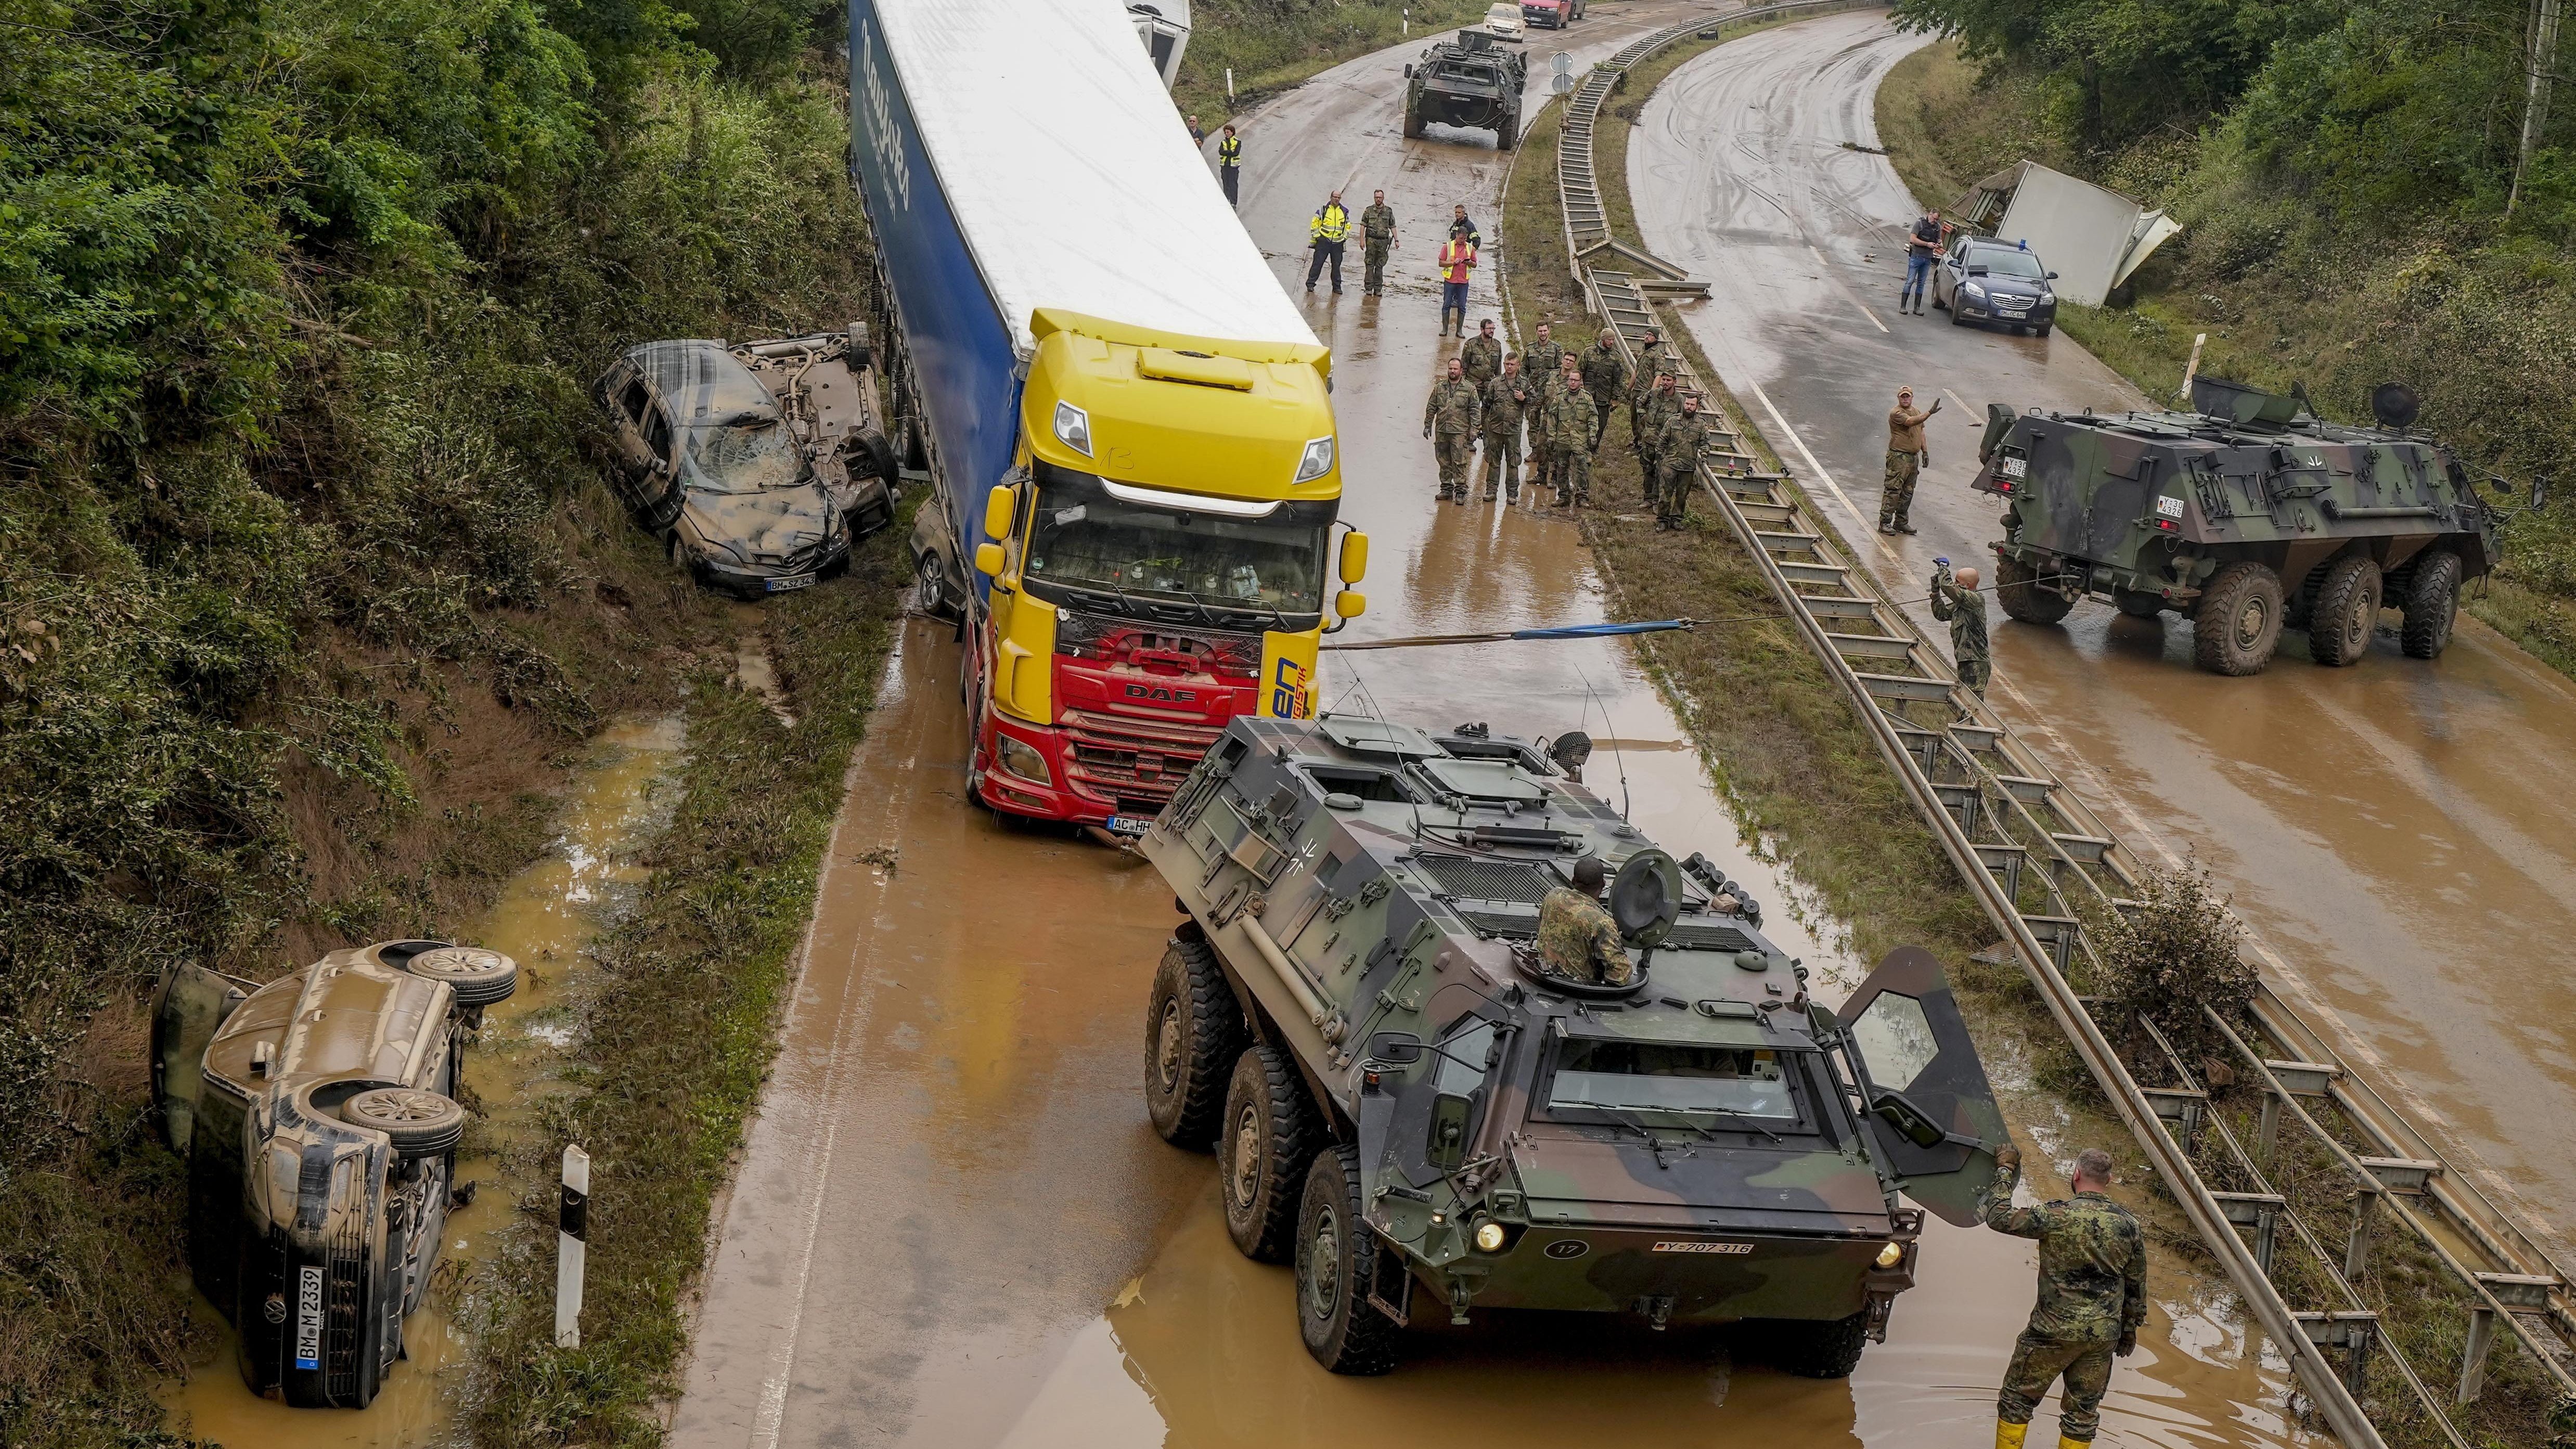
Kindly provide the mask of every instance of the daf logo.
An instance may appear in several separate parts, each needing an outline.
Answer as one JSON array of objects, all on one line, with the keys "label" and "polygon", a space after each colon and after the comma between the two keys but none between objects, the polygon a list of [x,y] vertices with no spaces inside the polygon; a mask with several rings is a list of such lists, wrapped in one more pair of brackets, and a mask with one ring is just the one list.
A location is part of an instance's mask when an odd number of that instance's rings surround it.
[{"label": "daf logo", "polygon": [[1176,690],[1163,687],[1129,684],[1124,689],[1126,697],[1133,699],[1177,703],[1196,703],[1198,696],[1195,690]]},{"label": "daf logo", "polygon": [[1565,1239],[1552,1242],[1545,1247],[1544,1255],[1554,1259],[1568,1260],[1580,1257],[1589,1251],[1589,1243],[1575,1239]]}]

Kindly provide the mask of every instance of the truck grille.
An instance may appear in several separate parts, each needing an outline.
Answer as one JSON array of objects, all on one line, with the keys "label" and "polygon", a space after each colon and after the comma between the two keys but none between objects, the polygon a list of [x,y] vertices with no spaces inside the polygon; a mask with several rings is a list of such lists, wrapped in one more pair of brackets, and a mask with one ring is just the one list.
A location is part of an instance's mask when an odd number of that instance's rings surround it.
[{"label": "truck grille", "polygon": [[1150,814],[1166,801],[1221,733],[1220,728],[1155,719],[1133,718],[1093,711],[1065,710],[1062,721],[1069,737],[1067,772],[1071,782],[1119,802],[1121,810]]}]

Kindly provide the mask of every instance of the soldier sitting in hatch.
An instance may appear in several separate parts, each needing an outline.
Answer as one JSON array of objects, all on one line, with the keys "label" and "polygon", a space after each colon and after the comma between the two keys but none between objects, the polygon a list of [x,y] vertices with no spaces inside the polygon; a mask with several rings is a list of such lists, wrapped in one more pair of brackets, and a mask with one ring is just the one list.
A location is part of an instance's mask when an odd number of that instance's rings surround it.
[{"label": "soldier sitting in hatch", "polygon": [[1571,887],[1552,888],[1541,900],[1535,948],[1545,968],[1579,981],[1625,986],[1635,981],[1635,968],[1624,947],[1617,925],[1600,900],[1607,875],[1600,858],[1587,855],[1574,862]]}]

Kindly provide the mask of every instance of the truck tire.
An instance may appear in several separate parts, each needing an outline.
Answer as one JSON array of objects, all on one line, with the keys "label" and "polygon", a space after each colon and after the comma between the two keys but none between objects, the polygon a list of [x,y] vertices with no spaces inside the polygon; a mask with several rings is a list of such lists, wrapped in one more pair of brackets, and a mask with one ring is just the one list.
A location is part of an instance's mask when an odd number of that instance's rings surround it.
[{"label": "truck tire", "polygon": [[1847,1378],[1855,1370],[1867,1343],[1867,1314],[1865,1310],[1839,1320],[1756,1320],[1758,1339],[1768,1344],[1768,1355],[1779,1369],[1794,1376],[1827,1380]]},{"label": "truck tire", "polygon": [[2222,565],[2204,591],[2195,611],[2195,661],[2203,670],[2238,677],[2259,673],[2268,665],[2282,627],[2283,607],[2280,579],[2269,567],[2248,560]]},{"label": "truck tire", "polygon": [[1499,120],[1495,130],[1498,151],[1511,151],[1515,146],[1519,128],[1519,117],[1517,113],[1508,113]]},{"label": "truck tire", "polygon": [[2373,559],[2349,555],[2330,564],[2319,587],[2309,627],[2309,651],[2314,662],[2324,667],[2346,667],[2367,655],[2381,605],[2382,582],[2380,569]]},{"label": "truck tire", "polygon": [[1403,134],[1408,139],[1420,139],[1424,134],[1424,122],[1418,101],[1409,97],[1406,103],[1403,118]]},{"label": "truck tire", "polygon": [[1294,1296],[1301,1337],[1309,1353],[1332,1373],[1360,1376],[1382,1375],[1394,1368],[1398,1325],[1369,1301],[1369,1288],[1378,1272],[1384,1244],[1364,1220],[1358,1152],[1354,1146],[1337,1145],[1317,1155],[1305,1177],[1296,1227]]},{"label": "truck tire", "polygon": [[2038,625],[2053,625],[2062,620],[2072,607],[2072,601],[2052,588],[2039,586],[2039,573],[2026,562],[1999,554],[1996,565],[1997,596],[2006,614],[2017,621]]},{"label": "truck tire", "polygon": [[1149,1117],[1160,1136],[1176,1146],[1205,1152],[1213,1145],[1225,1116],[1228,1073],[1243,1051],[1242,1013],[1214,953],[1193,924],[1171,938],[1152,983],[1146,1019],[1145,1092]]},{"label": "truck tire", "polygon": [[453,1149],[461,1139],[468,1119],[465,1109],[454,1100],[434,1092],[410,1088],[375,1088],[349,1097],[339,1108],[343,1121],[382,1132],[400,1157],[412,1159],[441,1155]]},{"label": "truck tire", "polygon": [[2427,555],[2417,566],[2403,602],[2404,623],[2401,635],[2403,652],[2409,658],[2428,659],[2440,656],[2451,640],[2464,569],[2458,556],[2447,551]]},{"label": "truck tire", "polygon": [[1218,1151],[1221,1199],[1230,1235],[1242,1254],[1259,1262],[1282,1263],[1290,1260],[1302,1183],[1317,1135],[1313,1111],[1294,1065],[1268,1042],[1255,1042],[1236,1059],[1225,1101]]},{"label": "truck tire", "polygon": [[2285,602],[2284,617],[2285,627],[2303,631],[2309,629],[2319,587],[2325,575],[2324,567],[2310,568],[2305,578],[2296,588],[2292,588],[2284,581]]}]

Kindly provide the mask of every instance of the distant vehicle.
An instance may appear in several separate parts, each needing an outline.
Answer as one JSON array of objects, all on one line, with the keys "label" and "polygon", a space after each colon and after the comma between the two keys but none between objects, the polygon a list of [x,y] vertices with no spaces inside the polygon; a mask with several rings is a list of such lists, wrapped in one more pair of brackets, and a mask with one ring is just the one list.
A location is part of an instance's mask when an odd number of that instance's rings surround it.
[{"label": "distant vehicle", "polygon": [[700,581],[752,598],[803,588],[845,565],[854,541],[891,523],[898,461],[878,422],[871,349],[857,329],[734,345],[712,340],[656,341],[629,349],[593,388],[615,436],[615,475],[640,523],[667,542],[673,562]]},{"label": "distant vehicle", "polygon": [[1188,0],[1128,0],[1127,9],[1138,33],[1145,44],[1151,64],[1167,91],[1176,82],[1178,70],[1191,33],[1191,14]]},{"label": "distant vehicle", "polygon": [[2052,332],[2058,300],[2051,284],[2058,274],[2045,268],[2036,254],[2022,246],[1962,233],[1954,237],[1934,273],[1932,306],[1949,311],[1954,326],[1981,321],[2009,325],[2016,334],[2028,328],[2043,338]]},{"label": "distant vehicle", "polygon": [[[1838,1013],[1810,995],[1809,972],[1761,934],[1751,895],[1697,855],[1679,864],[1569,774],[1590,742],[1568,735],[1545,749],[1470,725],[1439,737],[1402,723],[1328,715],[1315,720],[1236,719],[1139,842],[1183,910],[1147,996],[1143,1082],[1150,1121],[1174,1145],[1214,1152],[1228,1234],[1247,1257],[1295,1264],[1294,1312],[1309,1354],[1337,1374],[1387,1373],[1413,1318],[1519,1308],[1630,1315],[1650,1325],[1753,1321],[1758,1351],[1794,1375],[1847,1377],[1915,1278],[1924,1210],[1967,1224],[2004,1127],[1939,963],[1920,947],[1893,951]],[[1631,985],[1576,980],[1545,966],[1533,945],[1543,902],[1588,854],[1612,872],[1607,907],[1639,971]]]},{"label": "distant vehicle", "polygon": [[1490,7],[1484,19],[1484,29],[1498,40],[1515,43],[1524,41],[1525,27],[1521,6],[1510,0],[1497,0]]},{"label": "distant vehicle", "polygon": [[1404,70],[1409,81],[1404,112],[1404,135],[1418,140],[1431,122],[1493,130],[1498,150],[1512,150],[1519,134],[1527,74],[1525,52],[1501,50],[1494,35],[1484,30],[1468,29],[1457,32],[1454,41],[1435,42]]},{"label": "distant vehicle", "polygon": [[2481,498],[2468,472],[2446,447],[2411,432],[2418,400],[2402,385],[2383,385],[2372,398],[2379,429],[2318,420],[2300,401],[2202,377],[2193,383],[2193,413],[2018,414],[2008,404],[1990,404],[1974,489],[2006,500],[1995,578],[1999,602],[2012,619],[2054,625],[2082,598],[2098,597],[2139,618],[2174,611],[2194,620],[2197,665],[2220,675],[2249,675],[2267,667],[2282,627],[2306,628],[2311,659],[2327,667],[2353,664],[2367,653],[2384,604],[2404,610],[2400,644],[2410,658],[2436,658],[2450,641],[2462,584],[2491,572],[2500,558],[2500,515]]},{"label": "distant vehicle", "polygon": [[313,965],[250,990],[200,966],[179,966],[164,976],[152,1007],[151,1074],[166,1139],[188,1164],[188,1256],[197,1287],[238,1332],[238,1366],[249,1389],[297,1407],[365,1408],[404,1353],[403,1323],[424,1297],[440,1250],[466,1111],[455,1099],[464,1048],[485,1007],[515,992],[517,964],[497,952],[433,941],[398,941],[332,952]]},{"label": "distant vehicle", "polygon": [[1585,10],[1584,0],[1523,0],[1519,7],[1522,19],[1528,26],[1560,30],[1583,17]]}]

